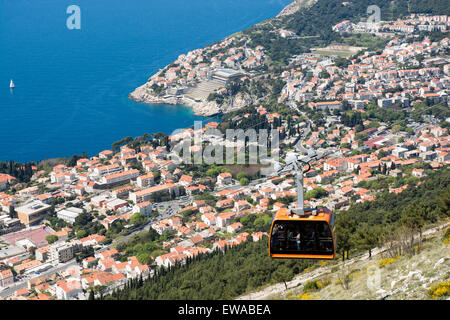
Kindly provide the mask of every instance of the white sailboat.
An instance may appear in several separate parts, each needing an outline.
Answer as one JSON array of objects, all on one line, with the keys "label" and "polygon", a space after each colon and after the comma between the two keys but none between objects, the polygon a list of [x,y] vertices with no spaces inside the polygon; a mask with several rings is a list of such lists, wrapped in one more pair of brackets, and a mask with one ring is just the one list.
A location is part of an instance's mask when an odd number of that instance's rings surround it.
[{"label": "white sailboat", "polygon": [[11,89],[15,88],[15,85],[12,79],[10,81],[10,87]]}]

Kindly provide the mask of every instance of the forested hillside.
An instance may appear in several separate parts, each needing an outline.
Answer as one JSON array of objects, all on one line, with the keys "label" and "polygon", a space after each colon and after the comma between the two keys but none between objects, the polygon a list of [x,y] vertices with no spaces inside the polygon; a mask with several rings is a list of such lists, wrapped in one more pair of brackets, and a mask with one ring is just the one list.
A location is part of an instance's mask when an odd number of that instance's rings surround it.
[{"label": "forested hillside", "polygon": [[[332,31],[332,26],[346,19],[351,20],[355,22],[359,21],[362,17],[367,18],[367,8],[371,5],[376,5],[380,7],[381,11],[381,19],[387,21],[409,14],[407,0],[390,1],[386,0],[366,0],[354,1],[347,5],[343,5],[343,2],[339,0],[320,0],[312,6],[285,17],[258,24],[244,31],[243,33],[249,35],[252,40],[249,46],[256,46],[261,45],[267,50],[268,54],[274,63],[286,64],[288,60],[292,55],[307,52],[313,47],[317,46],[322,47],[334,42],[341,42],[342,36],[338,33]],[[275,28],[284,28],[295,32],[300,37],[292,39],[276,37],[270,32]]]},{"label": "forested hillside", "polygon": [[[357,22],[368,17],[367,8],[372,5],[377,5],[381,10],[381,21],[392,21],[412,13],[449,14],[450,9],[449,2],[445,0],[422,1],[418,0],[397,0],[393,1],[387,0],[361,0],[344,3],[340,0],[319,0],[310,7],[298,11],[293,14],[260,23],[242,32],[249,35],[252,40],[249,45],[253,47],[261,45],[265,48],[273,62],[285,64],[292,55],[307,52],[313,47],[317,46],[321,47],[334,43],[342,42],[342,35],[332,31],[332,26],[344,20],[349,20]],[[292,39],[276,37],[271,32],[275,28],[284,28],[295,32],[300,37]]]},{"label": "forested hillside", "polygon": [[[450,168],[446,166],[434,172],[430,166],[426,168],[427,177],[423,179],[398,180],[400,186],[408,184],[408,188],[398,194],[388,191],[393,182],[388,179],[404,179],[379,175],[377,179],[369,182],[378,190],[384,190],[375,200],[362,203],[353,203],[348,210],[337,212],[336,225],[337,247],[338,259],[346,259],[355,252],[368,251],[387,242],[395,243],[401,239],[408,239],[406,244],[401,244],[395,254],[402,255],[420,250],[420,238],[416,240],[414,234],[420,234],[427,226],[444,220],[450,216]],[[249,241],[238,246],[228,249],[223,253],[219,251],[187,261],[185,265],[178,265],[168,270],[158,270],[154,276],[146,281],[138,280],[131,282],[122,290],[113,293],[108,299],[230,299],[269,283],[288,281],[315,262],[310,261],[274,260],[268,257],[268,238],[258,242]],[[367,6],[378,5],[381,9],[382,20],[392,20],[410,13],[448,13],[448,1],[411,1],[369,0],[353,1],[346,5],[340,0],[319,0],[315,5],[294,14],[259,24],[243,32],[251,38],[250,46],[263,45],[274,64],[285,64],[291,55],[309,51],[312,46],[326,45],[340,40],[341,35],[332,32],[331,27],[335,24],[346,19],[357,21],[362,17],[367,17]],[[250,118],[245,122],[237,123],[233,122],[234,114],[224,120],[229,128],[255,125],[260,123],[256,117]],[[294,39],[275,38],[271,32],[275,28],[284,28],[294,31],[298,37]],[[235,114],[247,112],[244,108]]]},{"label": "forested hillside", "polygon": [[[177,266],[169,270],[162,270],[152,278],[142,283],[136,280],[128,285],[125,289],[115,293],[106,299],[230,299],[269,283],[288,281],[315,262],[304,260],[274,260],[268,257],[268,242],[267,238],[258,242],[248,242],[226,250],[224,254],[219,251],[207,256],[200,256],[182,266]],[[429,224],[443,220],[450,216],[450,168],[446,167],[435,172],[419,186],[411,186],[400,194],[384,193],[371,202],[352,205],[350,209],[337,215],[337,224],[338,252],[346,251],[346,257],[350,251],[369,250],[386,241],[409,232],[413,234],[421,231]]]},{"label": "forested hillside", "polygon": [[418,13],[436,14],[449,15],[450,13],[450,4],[448,0],[430,0],[426,1],[422,0],[411,0],[409,1],[410,5],[410,8],[411,12]]},{"label": "forested hillside", "polygon": [[375,201],[354,204],[346,211],[337,213],[336,224],[336,231],[338,238],[337,249],[342,255],[345,250],[347,255],[351,249],[370,249],[385,241],[398,239],[405,235],[411,235],[422,232],[426,226],[449,217],[450,213],[450,170],[448,166],[432,173],[421,185],[411,185],[399,194],[391,193],[387,190],[377,196]]},{"label": "forested hillside", "polygon": [[169,270],[162,270],[159,274],[148,280],[141,287],[138,281],[131,283],[123,290],[112,295],[107,299],[151,299],[231,299],[248,291],[257,288],[266,283],[291,280],[294,275],[300,273],[313,262],[292,260],[288,261],[272,260],[268,255],[268,244],[267,237],[258,242],[249,241],[235,247],[227,249],[224,253],[217,251],[213,254],[205,256],[200,256],[193,260],[189,261],[183,266],[177,266]]}]

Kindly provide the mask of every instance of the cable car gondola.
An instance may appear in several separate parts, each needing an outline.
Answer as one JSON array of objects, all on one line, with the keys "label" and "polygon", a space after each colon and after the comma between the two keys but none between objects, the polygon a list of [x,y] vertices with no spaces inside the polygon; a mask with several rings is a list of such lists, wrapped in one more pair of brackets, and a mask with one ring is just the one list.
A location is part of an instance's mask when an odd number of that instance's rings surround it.
[{"label": "cable car gondola", "polygon": [[[269,237],[269,257],[276,258],[307,259],[325,259],[329,260],[334,259],[336,251],[335,246],[336,241],[335,238],[334,227],[335,215],[329,210],[325,208],[304,208],[303,192],[303,173],[308,172],[311,168],[311,163],[325,157],[325,153],[319,154],[313,149],[306,149],[300,145],[298,147],[302,152],[306,152],[308,156],[300,157],[294,153],[289,153],[286,157],[286,167],[282,169],[280,163],[276,169],[278,174],[294,170],[296,171],[297,193],[297,208],[283,208],[277,211],[272,221]],[[304,135],[305,138],[309,130],[309,126]],[[307,166],[305,171],[303,166]]]},{"label": "cable car gondola", "polygon": [[335,258],[334,214],[329,210],[325,208],[311,209],[304,209],[305,213],[303,216],[292,213],[288,208],[283,208],[278,210],[271,224],[269,249],[270,257],[275,258],[312,259],[321,259],[330,260]]}]

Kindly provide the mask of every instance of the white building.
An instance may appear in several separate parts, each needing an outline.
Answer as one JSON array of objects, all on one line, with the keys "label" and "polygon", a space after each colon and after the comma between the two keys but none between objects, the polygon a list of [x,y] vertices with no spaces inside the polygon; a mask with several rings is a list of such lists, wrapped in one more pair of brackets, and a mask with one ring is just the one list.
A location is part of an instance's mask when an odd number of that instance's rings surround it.
[{"label": "white building", "polygon": [[232,183],[232,176],[229,172],[226,172],[219,174],[217,178],[217,184],[223,185]]},{"label": "white building", "polygon": [[124,182],[128,180],[131,180],[137,178],[140,174],[138,170],[134,169],[130,169],[132,170],[129,170],[104,176],[100,181],[103,184],[112,184]]},{"label": "white building", "polygon": [[83,209],[74,207],[68,207],[70,208],[66,208],[57,212],[57,217],[67,222],[74,223],[76,218],[82,213],[83,213]]},{"label": "white building", "polygon": [[154,185],[154,177],[152,172],[149,172],[145,175],[139,176],[136,180],[136,184],[141,188],[145,188]]},{"label": "white building", "polygon": [[71,278],[73,279],[68,279],[62,280],[57,282],[55,286],[56,290],[56,295],[59,300],[66,300],[73,299],[77,298],[80,293],[82,293],[82,287],[81,283],[79,279]]},{"label": "white building", "polygon": [[144,201],[133,206],[133,213],[140,213],[144,215],[145,216],[149,216],[152,212],[153,208],[153,204],[149,201]]},{"label": "white building", "polygon": [[59,263],[63,263],[68,261],[74,257],[74,253],[78,251],[82,246],[81,242],[77,241],[74,241],[70,242],[58,242],[51,245],[49,251],[49,260],[54,263],[59,262]]}]

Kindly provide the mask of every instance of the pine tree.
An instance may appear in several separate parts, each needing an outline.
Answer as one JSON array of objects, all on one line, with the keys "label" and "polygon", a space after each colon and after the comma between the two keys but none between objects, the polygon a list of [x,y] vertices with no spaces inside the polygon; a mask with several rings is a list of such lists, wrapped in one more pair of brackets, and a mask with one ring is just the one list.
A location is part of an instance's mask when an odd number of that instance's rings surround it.
[{"label": "pine tree", "polygon": [[294,275],[293,272],[294,271],[287,266],[285,264],[277,268],[277,270],[272,274],[272,278],[276,281],[280,281],[284,283],[286,291],[288,289],[287,285],[287,281],[293,280],[292,279]]}]

